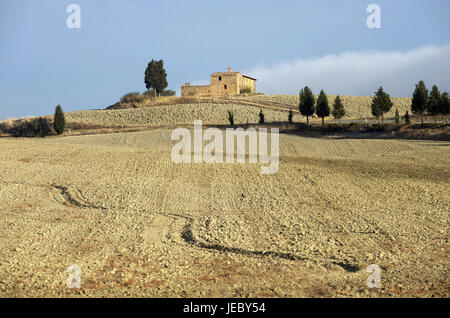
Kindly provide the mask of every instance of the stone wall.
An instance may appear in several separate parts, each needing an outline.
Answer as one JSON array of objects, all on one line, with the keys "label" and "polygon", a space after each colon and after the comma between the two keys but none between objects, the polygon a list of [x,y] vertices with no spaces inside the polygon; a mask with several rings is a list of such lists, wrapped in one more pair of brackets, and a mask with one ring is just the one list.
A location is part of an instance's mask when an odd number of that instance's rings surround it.
[{"label": "stone wall", "polygon": [[255,80],[252,79],[244,76],[242,76],[239,78],[240,86],[239,91],[244,88],[250,88],[251,92],[251,93],[255,93]]},{"label": "stone wall", "polygon": [[211,95],[235,95],[239,93],[239,87],[237,78],[237,74],[232,73],[230,74],[222,73],[218,73],[211,76]]},{"label": "stone wall", "polygon": [[210,85],[198,85],[192,86],[188,83],[185,84],[187,85],[181,86],[181,96],[206,96],[211,95]]}]

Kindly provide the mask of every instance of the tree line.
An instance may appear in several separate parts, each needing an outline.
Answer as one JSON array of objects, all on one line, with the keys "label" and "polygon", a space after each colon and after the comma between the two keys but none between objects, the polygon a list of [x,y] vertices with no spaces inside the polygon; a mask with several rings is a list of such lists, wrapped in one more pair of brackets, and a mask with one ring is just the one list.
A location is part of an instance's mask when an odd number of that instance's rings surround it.
[{"label": "tree line", "polygon": [[412,102],[411,109],[414,114],[419,114],[421,118],[421,122],[423,125],[423,117],[425,113],[427,113],[434,116],[434,121],[436,125],[437,115],[441,115],[445,116],[446,123],[448,123],[448,116],[450,112],[450,103],[449,96],[447,92],[441,94],[437,86],[433,85],[431,90],[429,93],[423,81],[419,81],[416,85],[412,97]]},{"label": "tree line", "polygon": [[[307,85],[299,92],[299,110],[301,114],[307,118],[307,123],[309,126],[309,117],[315,114],[322,119],[322,126],[324,126],[324,118],[330,116],[330,109],[328,100],[327,96],[323,90],[321,90],[316,102],[315,98],[311,90]],[[338,119],[340,124],[340,120],[345,114],[345,109],[339,95],[334,98],[332,114],[334,118]],[[292,122],[292,115],[290,112],[289,117],[289,121]]]},{"label": "tree line", "polygon": [[[429,93],[423,81],[419,81],[416,85],[412,96],[411,109],[412,113],[420,115],[422,125],[424,115],[427,114],[434,116],[434,121],[436,125],[438,115],[444,115],[446,123],[448,123],[448,116],[450,112],[450,100],[447,91],[441,94],[437,86],[433,85]],[[322,119],[322,126],[324,126],[324,121],[325,117],[329,117],[331,112],[332,116],[339,121],[345,114],[345,109],[343,104],[339,95],[335,97],[332,110],[330,110],[329,104],[327,96],[323,90],[320,91],[317,102],[314,95],[309,87],[305,86],[299,93],[299,112],[306,117],[309,126],[309,117],[315,114]],[[381,117],[381,123],[384,124],[384,115],[391,110],[393,103],[388,93],[380,86],[372,98],[371,107],[372,115],[378,119]],[[398,110],[396,110],[395,121],[399,123],[399,117]],[[290,111],[288,119],[292,123],[292,111]],[[408,110],[405,115],[405,119],[409,120]]]}]

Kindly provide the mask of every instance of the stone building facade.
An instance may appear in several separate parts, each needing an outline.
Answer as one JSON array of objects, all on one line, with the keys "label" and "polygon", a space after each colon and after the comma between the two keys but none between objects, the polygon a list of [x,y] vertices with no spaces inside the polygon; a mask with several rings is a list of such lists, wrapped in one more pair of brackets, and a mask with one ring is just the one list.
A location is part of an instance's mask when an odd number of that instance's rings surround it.
[{"label": "stone building facade", "polygon": [[248,89],[250,93],[255,93],[255,85],[256,79],[244,75],[239,72],[233,72],[229,67],[227,72],[216,72],[211,75],[210,85],[191,85],[187,81],[184,86],[181,86],[181,96],[218,96],[235,95],[240,94],[242,89]]}]

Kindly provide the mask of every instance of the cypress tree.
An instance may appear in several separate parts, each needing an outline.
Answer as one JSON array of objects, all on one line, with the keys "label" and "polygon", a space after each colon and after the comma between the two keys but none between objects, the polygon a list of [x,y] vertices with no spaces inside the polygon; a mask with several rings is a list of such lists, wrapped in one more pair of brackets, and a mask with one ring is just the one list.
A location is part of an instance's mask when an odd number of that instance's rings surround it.
[{"label": "cypress tree", "polygon": [[334,118],[338,119],[339,125],[340,123],[340,119],[345,115],[345,111],[344,107],[342,103],[339,95],[337,95],[334,100],[332,114]]},{"label": "cypress tree", "polygon": [[406,124],[410,124],[411,123],[410,116],[408,111],[407,110],[404,117],[405,121]]},{"label": "cypress tree", "polygon": [[293,122],[293,112],[291,108],[288,115],[288,122],[291,123]]},{"label": "cypress tree", "polygon": [[384,122],[384,114],[388,112],[392,107],[393,104],[390,98],[389,94],[385,93],[382,87],[380,86],[378,90],[375,94],[373,98],[371,108],[372,106],[372,114],[378,119],[381,115],[382,121],[382,125]]},{"label": "cypress tree", "polygon": [[437,116],[440,112],[441,102],[441,95],[437,86],[433,84],[433,86],[428,99],[428,104],[427,108],[428,112],[434,116],[434,122],[436,125],[437,120]]},{"label": "cypress tree", "polygon": [[265,117],[262,111],[262,109],[260,109],[259,118],[259,124],[264,124],[265,120]]},{"label": "cypress tree", "polygon": [[447,92],[443,92],[441,96],[441,102],[439,108],[439,114],[444,115],[445,117],[445,122],[447,125],[448,121],[449,107],[450,107],[449,103],[450,101],[448,97],[448,93]]},{"label": "cypress tree", "polygon": [[423,125],[423,115],[426,111],[427,109],[428,91],[423,81],[419,81],[416,85],[415,89],[412,96],[412,101],[411,108],[412,112],[416,114],[420,114],[421,118],[421,122]]},{"label": "cypress tree", "polygon": [[330,114],[330,110],[327,96],[326,95],[322,89],[317,100],[316,113],[318,117],[322,118],[322,127],[324,127],[324,117],[328,117]]},{"label": "cypress tree", "polygon": [[57,105],[55,109],[54,120],[54,128],[57,134],[59,135],[63,133],[65,128],[65,118],[64,113],[61,106],[59,105]]},{"label": "cypress tree", "polygon": [[309,126],[309,116],[311,116],[314,114],[315,110],[314,103],[315,105],[315,100],[314,96],[309,88],[309,87],[306,86],[300,91],[299,96],[299,110],[302,115],[307,117],[307,123]]},{"label": "cypress tree", "polygon": [[153,89],[154,91],[155,97],[160,95],[164,92],[164,90],[168,85],[167,80],[167,76],[166,72],[164,68],[164,64],[162,59],[158,61],[152,59],[152,61],[148,63],[148,65],[145,71],[145,75],[144,80],[147,89]]},{"label": "cypress tree", "polygon": [[378,93],[378,92],[383,89],[380,87],[379,91],[375,93],[375,96],[373,97],[371,105],[372,115],[378,119],[382,114],[381,106],[380,105],[380,97]]},{"label": "cypress tree", "polygon": [[233,127],[234,127],[234,113],[232,111],[228,111],[228,119],[230,123],[230,126]]},{"label": "cypress tree", "polygon": [[450,101],[449,96],[447,92],[444,92],[441,97],[441,102],[440,113],[445,116],[446,123],[448,123],[448,116],[450,112]]},{"label": "cypress tree", "polygon": [[395,123],[398,124],[399,124],[400,120],[400,118],[399,114],[398,109],[396,109],[395,114]]}]

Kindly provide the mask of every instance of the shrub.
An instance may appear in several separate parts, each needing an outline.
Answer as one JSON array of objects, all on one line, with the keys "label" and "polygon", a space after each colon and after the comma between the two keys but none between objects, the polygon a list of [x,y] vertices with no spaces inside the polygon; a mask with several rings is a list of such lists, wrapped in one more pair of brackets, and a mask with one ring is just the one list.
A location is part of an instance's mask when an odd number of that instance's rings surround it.
[{"label": "shrub", "polygon": [[258,116],[259,116],[259,124],[264,124],[265,120],[265,117],[262,111],[262,109],[260,109],[260,112]]},{"label": "shrub", "polygon": [[406,124],[410,124],[411,123],[410,116],[408,111],[407,110],[404,117],[405,121]]},{"label": "shrub", "polygon": [[145,98],[146,97],[138,92],[131,92],[122,96],[120,100],[121,103],[137,103],[142,102]]},{"label": "shrub", "polygon": [[292,109],[290,109],[288,117],[288,122],[291,123],[293,122],[293,114]]},{"label": "shrub", "polygon": [[176,92],[172,90],[164,90],[161,95],[166,97],[169,96],[175,96],[176,94]]},{"label": "shrub", "polygon": [[356,132],[361,131],[361,127],[363,127],[358,124],[359,123],[352,122],[350,123],[345,126],[344,127],[345,131]]},{"label": "shrub", "polygon": [[142,95],[147,99],[154,99],[155,93],[156,92],[152,89],[145,91]]},{"label": "shrub", "polygon": [[39,118],[24,122],[15,126],[10,129],[10,133],[15,137],[43,137],[51,134],[50,124],[49,124],[47,119],[40,116]]},{"label": "shrub", "polygon": [[[146,91],[142,94],[145,98],[155,99],[155,91],[154,89],[150,89]],[[159,95],[162,96],[166,97],[171,96],[175,96],[176,94],[176,92],[172,90],[165,90]]]},{"label": "shrub", "polygon": [[384,124],[376,123],[375,124],[371,124],[373,125],[371,126],[366,130],[369,131],[375,132],[384,131]]},{"label": "shrub", "polygon": [[340,132],[344,131],[344,127],[339,124],[335,124],[331,123],[325,126],[325,131],[330,132]]},{"label": "shrub", "polygon": [[240,89],[240,94],[248,94],[252,93],[252,91],[250,87],[245,87]]},{"label": "shrub", "polygon": [[395,114],[395,123],[398,124],[400,123],[400,118],[399,114],[398,109],[396,109]]},{"label": "shrub", "polygon": [[232,111],[228,111],[228,119],[230,123],[230,126],[233,127],[234,125],[234,115]]},{"label": "shrub", "polygon": [[409,127],[409,128],[414,129],[430,129],[441,128],[445,128],[446,126],[446,124],[442,123],[443,124],[425,123],[423,124],[414,124],[410,126]]},{"label": "shrub", "polygon": [[[39,117],[37,121],[37,134],[40,136],[46,136],[51,135],[52,132],[51,131],[50,125],[47,119],[42,117]],[[62,113],[64,126],[65,128],[65,122],[64,113]]]},{"label": "shrub", "polygon": [[65,118],[64,113],[61,106],[59,105],[57,105],[55,111],[54,117],[54,121],[53,126],[57,134],[59,135],[63,133],[65,128]]}]

